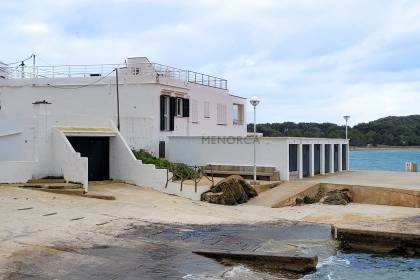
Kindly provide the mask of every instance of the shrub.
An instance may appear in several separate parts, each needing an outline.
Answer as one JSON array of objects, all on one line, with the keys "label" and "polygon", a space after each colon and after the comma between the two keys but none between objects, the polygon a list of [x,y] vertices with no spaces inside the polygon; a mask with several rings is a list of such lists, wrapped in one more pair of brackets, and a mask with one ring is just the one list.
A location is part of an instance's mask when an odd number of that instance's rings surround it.
[{"label": "shrub", "polygon": [[169,169],[173,174],[173,180],[188,180],[197,179],[200,177],[199,173],[189,166],[183,163],[172,163],[165,159],[158,158],[154,156],[150,153],[142,149],[137,151],[133,150],[133,153],[137,159],[141,161],[146,164],[151,164],[155,165],[159,169]]},{"label": "shrub", "polygon": [[303,198],[303,202],[306,204],[312,204],[317,202],[315,199],[308,196],[306,196]]}]

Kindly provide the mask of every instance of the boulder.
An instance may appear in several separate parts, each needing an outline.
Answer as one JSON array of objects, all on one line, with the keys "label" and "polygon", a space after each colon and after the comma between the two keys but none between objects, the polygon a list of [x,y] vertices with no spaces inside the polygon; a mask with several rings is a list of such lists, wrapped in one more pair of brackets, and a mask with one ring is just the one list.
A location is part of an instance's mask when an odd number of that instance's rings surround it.
[{"label": "boulder", "polygon": [[346,205],[352,201],[352,197],[351,192],[349,189],[344,189],[340,190],[339,189],[331,191],[330,191],[326,193],[324,197],[319,201],[324,204],[337,205]]},{"label": "boulder", "polygon": [[202,201],[206,201],[210,203],[226,205],[234,205],[244,203],[248,201],[249,199],[258,195],[254,188],[240,176],[236,175],[232,175],[224,179],[211,188],[210,190],[202,194],[201,199]]}]

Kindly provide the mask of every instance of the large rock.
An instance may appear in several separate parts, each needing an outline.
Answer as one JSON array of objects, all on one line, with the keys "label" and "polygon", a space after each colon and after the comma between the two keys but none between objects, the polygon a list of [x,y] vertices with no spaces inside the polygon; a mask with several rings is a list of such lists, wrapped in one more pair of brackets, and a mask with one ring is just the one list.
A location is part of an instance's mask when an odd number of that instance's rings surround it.
[{"label": "large rock", "polygon": [[340,190],[339,189],[331,191],[330,191],[326,193],[324,197],[319,201],[324,204],[337,205],[346,205],[352,201],[352,197],[351,192],[349,189],[344,189]]},{"label": "large rock", "polygon": [[236,175],[232,175],[224,179],[211,188],[210,190],[202,194],[201,199],[202,201],[206,201],[210,203],[226,205],[234,205],[244,203],[248,201],[249,199],[258,195],[254,188],[240,176]]}]

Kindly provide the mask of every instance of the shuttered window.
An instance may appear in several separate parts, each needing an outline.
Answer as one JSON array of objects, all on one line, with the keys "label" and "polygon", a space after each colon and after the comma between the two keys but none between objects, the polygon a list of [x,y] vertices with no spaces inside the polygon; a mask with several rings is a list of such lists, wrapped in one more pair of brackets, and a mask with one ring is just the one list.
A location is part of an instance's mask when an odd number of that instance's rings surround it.
[{"label": "shuttered window", "polygon": [[191,101],[191,122],[196,123],[198,123],[198,101],[193,99]]},{"label": "shuttered window", "polygon": [[183,98],[176,98],[176,116],[179,117],[183,117]]},{"label": "shuttered window", "polygon": [[190,116],[189,107],[190,107],[189,104],[189,99],[183,99],[183,117],[188,117]]},{"label": "shuttered window", "polygon": [[174,129],[174,117],[176,113],[176,98],[165,95],[161,95],[160,98],[160,129],[163,131],[173,131]]},{"label": "shuttered window", "polygon": [[227,106],[226,104],[218,103],[217,106],[217,124],[220,125],[226,125],[227,123]]},{"label": "shuttered window", "polygon": [[210,118],[210,103],[207,101],[205,101],[204,104],[204,118]]},{"label": "shuttered window", "polygon": [[170,118],[169,129],[170,131],[174,131],[175,125],[176,106],[176,98],[174,97],[170,97]]}]

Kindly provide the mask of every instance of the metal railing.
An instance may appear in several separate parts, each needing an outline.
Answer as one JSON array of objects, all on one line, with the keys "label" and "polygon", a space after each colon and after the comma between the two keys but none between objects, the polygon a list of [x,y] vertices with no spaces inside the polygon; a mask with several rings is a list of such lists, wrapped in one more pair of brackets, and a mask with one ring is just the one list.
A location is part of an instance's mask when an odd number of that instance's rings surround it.
[{"label": "metal railing", "polygon": [[32,66],[0,67],[0,77],[11,79],[23,79],[46,78],[72,78],[99,77],[107,75],[111,76],[115,75],[114,69],[118,68],[121,75],[138,75],[145,76],[150,75],[155,76],[157,81],[162,77],[172,79],[227,90],[227,80],[212,76],[192,71],[177,68],[156,63],[135,63],[131,64],[108,64],[86,65],[65,65],[43,66]]},{"label": "metal railing", "polygon": [[156,63],[152,63],[153,67],[157,74],[167,77],[188,82],[222,89],[227,89],[227,80],[201,73],[188,70],[185,70],[164,65]]},{"label": "metal railing", "polygon": [[[205,177],[211,184],[211,187],[213,187],[215,182],[214,179],[213,169],[211,165],[203,166],[192,166],[186,165],[194,170],[193,174],[179,174],[178,172],[175,176],[176,164],[170,164],[170,167],[166,169],[167,172],[165,188],[167,188],[169,182],[180,182],[180,191],[183,191],[184,181],[193,181],[195,190],[195,193],[197,193],[198,187],[198,183],[202,181]],[[210,172],[211,176],[207,176],[206,168],[210,168]]]}]

